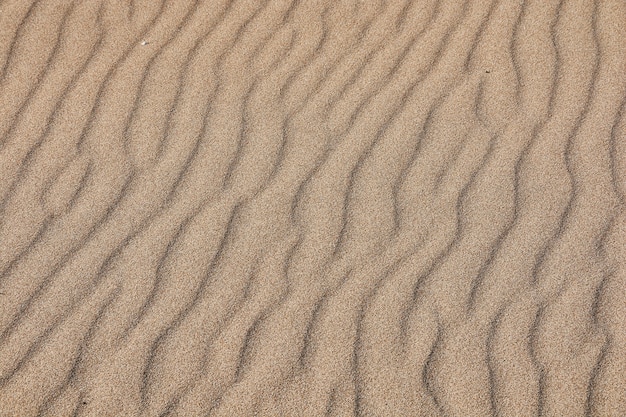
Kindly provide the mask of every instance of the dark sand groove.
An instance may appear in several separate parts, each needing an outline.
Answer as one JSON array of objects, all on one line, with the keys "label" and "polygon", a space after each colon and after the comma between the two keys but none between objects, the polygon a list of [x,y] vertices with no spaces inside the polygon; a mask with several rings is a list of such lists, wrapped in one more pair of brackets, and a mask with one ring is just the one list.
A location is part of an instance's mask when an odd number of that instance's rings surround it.
[{"label": "dark sand groove", "polygon": [[425,0],[189,0],[16,0],[0,2],[0,416],[533,416],[626,416],[626,215],[626,51],[626,5],[620,0],[481,1]]}]

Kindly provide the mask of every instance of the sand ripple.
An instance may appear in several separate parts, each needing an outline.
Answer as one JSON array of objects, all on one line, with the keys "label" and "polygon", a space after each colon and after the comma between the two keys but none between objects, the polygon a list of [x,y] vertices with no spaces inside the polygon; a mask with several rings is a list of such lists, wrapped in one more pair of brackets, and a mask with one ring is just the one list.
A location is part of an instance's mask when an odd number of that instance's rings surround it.
[{"label": "sand ripple", "polygon": [[0,416],[626,416],[626,3],[620,0],[196,0],[0,0]]}]

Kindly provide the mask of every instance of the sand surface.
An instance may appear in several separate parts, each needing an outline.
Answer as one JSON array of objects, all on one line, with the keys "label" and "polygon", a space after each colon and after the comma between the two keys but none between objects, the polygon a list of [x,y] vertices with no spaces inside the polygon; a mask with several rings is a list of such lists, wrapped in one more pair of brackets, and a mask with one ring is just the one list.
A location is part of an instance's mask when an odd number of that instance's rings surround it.
[{"label": "sand surface", "polygon": [[626,1],[615,0],[0,0],[0,416],[391,416],[626,416]]}]

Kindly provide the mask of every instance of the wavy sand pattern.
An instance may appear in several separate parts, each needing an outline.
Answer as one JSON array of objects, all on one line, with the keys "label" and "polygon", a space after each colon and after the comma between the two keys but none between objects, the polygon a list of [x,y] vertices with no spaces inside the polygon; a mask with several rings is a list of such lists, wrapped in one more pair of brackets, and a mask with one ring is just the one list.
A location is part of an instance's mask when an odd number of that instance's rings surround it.
[{"label": "wavy sand pattern", "polygon": [[3,0],[0,9],[0,416],[626,416],[626,2],[617,0]]}]

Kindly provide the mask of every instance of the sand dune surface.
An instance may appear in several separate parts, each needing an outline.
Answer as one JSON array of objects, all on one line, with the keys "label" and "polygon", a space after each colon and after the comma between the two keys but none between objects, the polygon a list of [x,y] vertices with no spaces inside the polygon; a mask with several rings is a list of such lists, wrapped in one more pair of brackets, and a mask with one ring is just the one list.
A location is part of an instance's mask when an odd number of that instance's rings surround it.
[{"label": "sand dune surface", "polygon": [[626,2],[617,0],[0,0],[0,416],[558,416],[626,416]]}]

